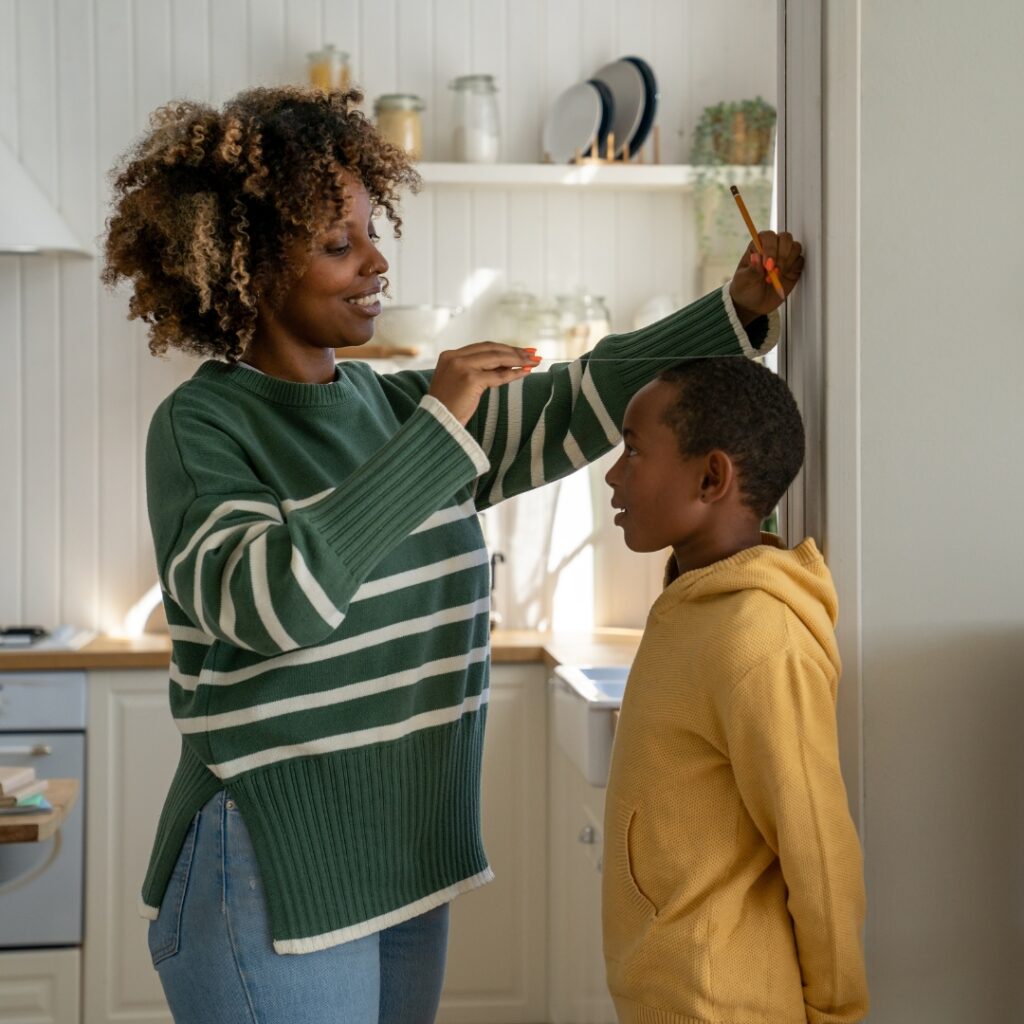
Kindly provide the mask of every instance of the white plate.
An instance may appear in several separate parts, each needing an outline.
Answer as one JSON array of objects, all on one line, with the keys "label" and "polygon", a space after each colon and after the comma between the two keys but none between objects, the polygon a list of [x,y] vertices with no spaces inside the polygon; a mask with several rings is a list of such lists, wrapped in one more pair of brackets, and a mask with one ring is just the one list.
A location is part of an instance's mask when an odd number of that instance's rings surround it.
[{"label": "white plate", "polygon": [[600,134],[604,108],[598,87],[589,82],[581,82],[570,87],[555,100],[546,120],[543,133],[543,151],[555,163],[568,163],[574,159],[577,151],[587,152],[594,137]]},{"label": "white plate", "polygon": [[[612,94],[614,102],[614,115],[612,121],[612,130],[615,136],[614,154],[620,156],[627,142],[631,145],[640,125],[644,111],[647,92],[644,77],[638,67],[630,61],[622,59],[608,64],[599,69],[592,77],[608,86]],[[605,144],[603,139],[601,148],[603,154]]]}]

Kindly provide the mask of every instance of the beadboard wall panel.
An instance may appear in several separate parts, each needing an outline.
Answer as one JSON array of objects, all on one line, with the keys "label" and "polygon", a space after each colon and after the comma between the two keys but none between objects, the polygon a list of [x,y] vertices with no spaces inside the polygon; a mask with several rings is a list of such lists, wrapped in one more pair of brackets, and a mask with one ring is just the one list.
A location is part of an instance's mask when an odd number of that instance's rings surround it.
[{"label": "beadboard wall panel", "polygon": [[[383,92],[412,91],[425,98],[425,159],[449,159],[453,116],[452,78],[472,71],[496,74],[505,161],[537,161],[544,113],[558,92],[626,52],[649,59],[659,77],[662,161],[684,162],[701,108],[717,100],[775,95],[775,5],[753,0],[0,0],[0,133],[81,238],[100,243],[109,195],[108,171],[157,106],[176,96],[219,103],[248,85],[303,81],[306,53],[330,40],[352,55],[353,73],[371,99]],[[126,294],[106,292],[98,283],[99,259],[0,257],[0,622],[71,622],[109,630],[156,578],[145,510],[144,439],[153,408],[196,364],[186,357],[151,358],[141,326],[126,321]],[[616,328],[628,327],[638,306],[652,294],[675,293],[683,302],[695,296],[696,254],[692,204],[688,197],[668,194],[429,188],[404,203],[404,239],[383,236],[396,301],[461,303],[468,311],[449,326],[444,341],[452,346],[487,336],[497,296],[514,280],[549,298],[583,284],[606,297]],[[506,621],[515,626],[545,621],[550,596],[536,590],[543,574],[524,566],[519,575],[534,591],[502,589]],[[510,545],[522,534],[511,506],[495,526]],[[628,624],[614,600],[598,599],[596,617]],[[620,543],[604,525],[598,526],[598,543]],[[630,563],[612,556],[619,574]]]}]

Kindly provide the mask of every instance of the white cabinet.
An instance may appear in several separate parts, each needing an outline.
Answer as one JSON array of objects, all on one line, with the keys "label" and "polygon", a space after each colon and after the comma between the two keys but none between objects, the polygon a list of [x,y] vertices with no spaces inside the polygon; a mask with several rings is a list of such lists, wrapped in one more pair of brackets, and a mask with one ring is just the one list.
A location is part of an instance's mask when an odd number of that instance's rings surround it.
[{"label": "white cabinet", "polygon": [[181,739],[169,713],[167,670],[91,671],[89,684],[88,756],[87,773],[86,918],[84,952],[84,1024],[170,1024],[171,1019],[157,975],[151,965],[147,941],[147,922],[138,915],[137,904],[163,799],[177,763]]},{"label": "white cabinet", "polygon": [[493,666],[484,755],[482,808],[484,840],[496,881],[453,902],[447,973],[438,1024],[538,1024],[546,1020],[546,804],[546,672],[541,664],[502,664]]},{"label": "white cabinet", "polygon": [[[483,831],[496,881],[454,901],[448,967],[439,1024],[534,1024],[546,1020],[546,750],[545,669],[539,664],[493,666],[483,773]],[[84,1024],[149,1024],[172,1021],[156,973],[151,966],[146,938],[147,922],[138,916],[136,906],[162,801],[177,762],[180,741],[168,708],[165,670],[91,672],[89,698],[88,826]]]},{"label": "white cabinet", "polygon": [[[552,1024],[615,1024],[616,1016],[606,987],[601,936],[601,869],[605,789],[591,786],[562,750],[552,729],[549,741],[548,805],[549,821],[549,1019]],[[548,720],[554,717],[555,684],[549,694]]]},{"label": "white cabinet", "polygon": [[79,998],[80,970],[80,952],[76,949],[21,951],[0,952],[0,1024],[78,1024],[80,1019]]}]

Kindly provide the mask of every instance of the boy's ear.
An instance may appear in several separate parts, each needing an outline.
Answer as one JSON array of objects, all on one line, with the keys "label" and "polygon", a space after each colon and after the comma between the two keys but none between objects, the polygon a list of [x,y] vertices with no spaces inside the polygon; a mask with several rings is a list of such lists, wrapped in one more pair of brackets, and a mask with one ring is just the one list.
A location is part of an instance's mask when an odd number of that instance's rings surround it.
[{"label": "boy's ear", "polygon": [[735,476],[735,468],[732,460],[726,452],[714,449],[705,456],[704,473],[701,482],[701,489],[700,496],[702,501],[709,504],[721,500],[729,491]]}]

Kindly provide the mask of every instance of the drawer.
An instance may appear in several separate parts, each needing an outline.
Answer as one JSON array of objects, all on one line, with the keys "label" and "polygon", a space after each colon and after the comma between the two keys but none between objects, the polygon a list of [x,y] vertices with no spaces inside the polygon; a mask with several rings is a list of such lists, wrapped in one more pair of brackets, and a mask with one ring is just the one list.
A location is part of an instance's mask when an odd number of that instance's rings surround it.
[{"label": "drawer", "polygon": [[0,732],[38,730],[84,730],[86,718],[86,673],[70,672],[0,672]]}]

